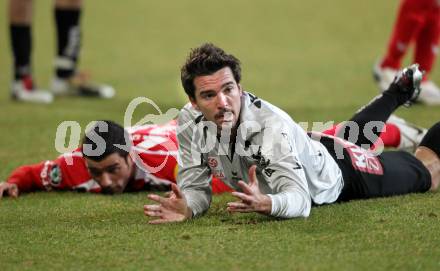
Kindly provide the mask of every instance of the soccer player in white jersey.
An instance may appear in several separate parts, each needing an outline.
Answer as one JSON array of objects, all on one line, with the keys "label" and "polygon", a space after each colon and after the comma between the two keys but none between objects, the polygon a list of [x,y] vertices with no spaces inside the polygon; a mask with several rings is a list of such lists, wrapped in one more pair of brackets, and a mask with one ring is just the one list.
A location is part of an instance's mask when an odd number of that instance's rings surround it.
[{"label": "soccer player in white jersey", "polygon": [[[385,152],[376,156],[368,151],[380,132],[384,122],[397,107],[414,100],[419,92],[421,74],[416,65],[405,69],[384,93],[377,97],[354,116],[339,132],[340,137],[332,137],[321,134],[307,134],[282,110],[244,91],[240,84],[241,74],[240,63],[238,59],[212,44],[204,44],[192,50],[181,70],[182,83],[190,101],[181,111],[178,118],[179,166],[177,185],[171,184],[173,192],[168,198],[150,193],[149,199],[156,203],[143,206],[145,215],[154,218],[149,222],[154,224],[183,221],[201,215],[209,208],[211,201],[210,183],[212,176],[219,178],[237,191],[231,193],[238,201],[228,203],[227,209],[231,212],[255,212],[281,218],[306,217],[310,214],[312,204],[326,204],[354,199],[378,197],[436,190],[440,180],[440,122],[429,130],[416,151],[415,157],[403,151]],[[351,132],[357,127],[351,127],[354,122],[361,132],[351,143]]]}]

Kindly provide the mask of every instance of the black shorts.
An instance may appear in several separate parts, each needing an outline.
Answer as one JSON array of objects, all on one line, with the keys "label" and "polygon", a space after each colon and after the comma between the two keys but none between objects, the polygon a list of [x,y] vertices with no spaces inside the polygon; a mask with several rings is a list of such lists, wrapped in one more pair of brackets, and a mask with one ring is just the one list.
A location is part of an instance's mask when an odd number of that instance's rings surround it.
[{"label": "black shorts", "polygon": [[355,145],[343,147],[342,157],[337,157],[337,150],[334,146],[340,143],[331,138],[324,137],[319,140],[327,149],[336,161],[342,172],[344,181],[344,185],[340,195],[336,201],[346,201],[354,199],[362,199],[391,196],[412,193],[427,192],[431,186],[431,177],[430,173],[423,163],[411,154],[403,151],[386,151],[377,156],[369,155],[368,152]]},{"label": "black shorts", "polygon": [[349,167],[343,167],[344,185],[343,189],[337,201],[346,201],[354,199],[360,199],[382,197],[414,193],[425,192],[429,190],[431,186],[431,175],[427,168],[415,156],[403,151],[383,152],[378,158],[382,165],[383,171],[382,175],[371,174],[364,172],[360,172],[351,166]]}]

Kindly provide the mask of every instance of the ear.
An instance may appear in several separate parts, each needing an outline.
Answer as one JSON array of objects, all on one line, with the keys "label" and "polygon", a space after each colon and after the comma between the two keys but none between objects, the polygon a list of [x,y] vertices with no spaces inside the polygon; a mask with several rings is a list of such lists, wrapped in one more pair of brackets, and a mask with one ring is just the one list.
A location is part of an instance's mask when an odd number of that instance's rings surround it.
[{"label": "ear", "polygon": [[197,110],[199,110],[199,106],[198,108],[195,98],[190,97],[188,96],[189,99],[193,107]]},{"label": "ear", "polygon": [[243,90],[241,84],[237,84],[238,86],[240,97],[243,93]]},{"label": "ear", "polygon": [[134,152],[133,147],[131,147],[128,154],[125,158],[127,165],[130,162],[134,162],[132,156],[133,158],[135,154],[136,156],[135,150]]}]

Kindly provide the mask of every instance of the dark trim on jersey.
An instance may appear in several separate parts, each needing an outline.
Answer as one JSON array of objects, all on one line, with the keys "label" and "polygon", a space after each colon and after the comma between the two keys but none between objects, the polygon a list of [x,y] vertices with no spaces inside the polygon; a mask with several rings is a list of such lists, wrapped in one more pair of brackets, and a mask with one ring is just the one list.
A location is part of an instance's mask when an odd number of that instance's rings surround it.
[{"label": "dark trim on jersey", "polygon": [[201,119],[202,121],[203,115],[199,115],[194,121],[195,125],[196,124],[200,123]]}]

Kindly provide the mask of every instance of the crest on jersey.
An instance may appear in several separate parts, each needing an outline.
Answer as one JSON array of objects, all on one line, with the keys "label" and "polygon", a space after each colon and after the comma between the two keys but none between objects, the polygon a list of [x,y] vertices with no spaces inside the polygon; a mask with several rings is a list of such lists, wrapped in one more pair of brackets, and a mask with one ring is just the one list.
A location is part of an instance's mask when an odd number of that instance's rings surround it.
[{"label": "crest on jersey", "polygon": [[207,160],[209,167],[213,169],[217,168],[219,163],[218,162],[217,158],[213,157],[208,157],[208,160]]},{"label": "crest on jersey", "polygon": [[211,170],[213,176],[217,178],[224,179],[225,177],[225,175],[222,168],[219,164],[219,161],[217,157],[208,157],[207,159],[207,163]]},{"label": "crest on jersey", "polygon": [[59,186],[62,180],[62,176],[61,171],[58,165],[54,165],[51,169],[49,173],[49,180],[52,186]]}]

